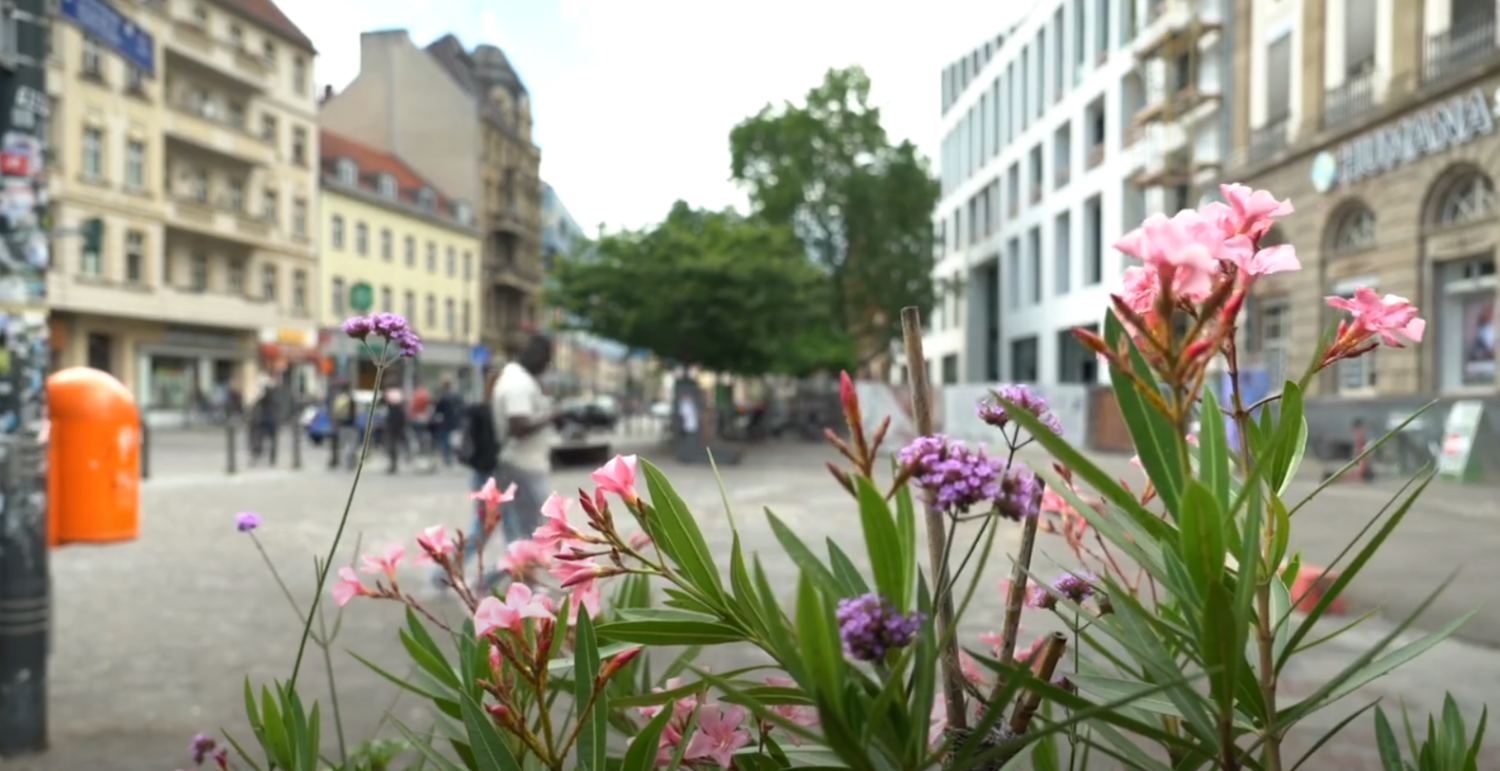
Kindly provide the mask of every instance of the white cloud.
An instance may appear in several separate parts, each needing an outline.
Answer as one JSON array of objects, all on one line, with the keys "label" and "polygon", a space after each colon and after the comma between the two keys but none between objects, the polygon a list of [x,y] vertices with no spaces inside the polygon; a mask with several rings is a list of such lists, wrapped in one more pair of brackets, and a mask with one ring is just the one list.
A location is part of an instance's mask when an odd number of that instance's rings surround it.
[{"label": "white cloud", "polygon": [[[358,21],[406,18],[419,44],[444,31],[434,26],[444,23],[469,41],[482,39],[505,47],[534,94],[537,136],[543,148],[543,177],[553,184],[582,225],[638,226],[660,219],[675,198],[712,207],[741,203],[742,196],[729,181],[728,133],[734,124],[768,104],[800,99],[829,68],[861,63],[873,78],[872,100],[883,108],[884,125],[893,137],[914,139],[931,157],[939,143],[939,78],[942,67],[1000,31],[1021,4],[987,0],[933,0],[927,3],[873,3],[850,0],[759,0],[755,2],[681,0],[557,0],[545,30],[533,30],[542,1],[462,0],[322,0],[290,5],[320,47],[319,78],[342,86],[358,69],[358,36],[349,30],[371,28]],[[569,52],[542,63],[534,51]]]}]

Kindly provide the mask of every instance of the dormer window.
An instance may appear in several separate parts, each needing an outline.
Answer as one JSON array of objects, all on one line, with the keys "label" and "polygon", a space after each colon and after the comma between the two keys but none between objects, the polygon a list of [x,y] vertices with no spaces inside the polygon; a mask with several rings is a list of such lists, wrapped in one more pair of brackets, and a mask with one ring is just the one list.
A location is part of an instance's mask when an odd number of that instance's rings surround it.
[{"label": "dormer window", "polygon": [[472,211],[469,204],[460,202],[454,205],[454,216],[456,220],[465,225],[472,223]]},{"label": "dormer window", "polygon": [[380,194],[384,197],[393,199],[397,197],[397,184],[393,175],[387,173],[380,175],[378,184]]},{"label": "dormer window", "polygon": [[352,187],[357,185],[358,173],[358,168],[354,161],[344,158],[337,161],[337,175],[340,183],[346,186]]},{"label": "dormer window", "polygon": [[417,200],[420,207],[425,211],[432,211],[435,207],[435,193],[429,188],[424,187],[418,191]]}]

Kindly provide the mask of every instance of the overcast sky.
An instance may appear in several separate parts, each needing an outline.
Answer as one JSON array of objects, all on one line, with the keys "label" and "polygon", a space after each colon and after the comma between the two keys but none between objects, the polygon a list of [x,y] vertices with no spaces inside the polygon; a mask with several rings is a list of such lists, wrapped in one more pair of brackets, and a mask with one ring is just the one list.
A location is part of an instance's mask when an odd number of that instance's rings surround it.
[{"label": "overcast sky", "polygon": [[735,123],[769,103],[801,98],[829,67],[863,64],[873,80],[873,100],[882,107],[886,129],[895,139],[911,138],[932,158],[939,144],[940,68],[998,31],[1030,3],[989,0],[938,0],[874,3],[851,0],[297,0],[279,0],[284,11],[313,39],[319,50],[318,82],[341,88],[359,72],[359,30],[408,28],[418,46],[452,30],[470,46],[483,41],[503,47],[532,94],[536,140],[542,149],[542,177],[553,185],[577,221],[587,229],[642,226],[661,219],[678,197],[701,206],[743,205],[743,196],[729,180],[728,132]]}]

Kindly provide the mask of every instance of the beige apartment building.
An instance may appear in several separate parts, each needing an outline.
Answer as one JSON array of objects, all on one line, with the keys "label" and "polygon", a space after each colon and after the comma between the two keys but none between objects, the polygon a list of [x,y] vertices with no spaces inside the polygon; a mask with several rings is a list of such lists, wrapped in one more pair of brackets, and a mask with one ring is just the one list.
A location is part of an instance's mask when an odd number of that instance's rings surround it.
[{"label": "beige apartment building", "polygon": [[248,401],[272,381],[312,390],[316,382],[318,280],[314,234],[319,154],[312,42],[269,0],[121,0],[115,6],[153,39],[155,72],[144,72],[61,18],[52,25],[54,38],[47,69],[51,104],[49,186],[53,226],[67,232],[96,217],[104,224],[99,250],[87,250],[83,239],[65,234],[54,239],[49,286],[56,363],[61,367],[85,365],[111,372],[132,390],[152,423],[179,423],[209,415],[233,387]]},{"label": "beige apartment building", "polygon": [[[1234,110],[1249,120],[1237,120],[1235,161],[1227,176],[1291,199],[1298,210],[1270,235],[1296,245],[1303,271],[1261,281],[1249,341],[1257,362],[1269,368],[1274,382],[1297,376],[1314,351],[1320,333],[1340,316],[1324,303],[1325,295],[1348,295],[1359,285],[1412,299],[1429,323],[1423,343],[1400,350],[1386,348],[1323,373],[1311,386],[1321,409],[1308,411],[1312,432],[1345,438],[1355,417],[1380,433],[1388,420],[1430,400],[1482,399],[1493,409],[1499,407],[1495,351],[1496,251],[1500,236],[1494,181],[1500,177],[1500,43],[1495,0],[1256,0],[1237,4]],[[1429,421],[1429,439],[1441,423],[1447,408],[1439,406]],[[1500,433],[1490,430],[1483,442],[1500,443]]]},{"label": "beige apartment building", "polygon": [[532,120],[528,93],[501,50],[485,44],[469,52],[450,34],[422,49],[415,45],[405,29],[363,33],[360,74],[341,93],[328,95],[321,110],[324,127],[403,160],[449,195],[473,203],[483,238],[479,328],[482,341],[496,360],[515,353],[541,321],[538,305],[542,274],[540,149],[531,141]]}]

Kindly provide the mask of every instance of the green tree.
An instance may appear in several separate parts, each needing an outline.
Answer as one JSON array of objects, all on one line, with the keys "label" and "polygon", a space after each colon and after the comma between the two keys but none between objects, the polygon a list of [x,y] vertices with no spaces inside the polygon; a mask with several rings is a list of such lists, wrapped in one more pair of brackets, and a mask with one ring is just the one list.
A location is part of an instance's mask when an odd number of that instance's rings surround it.
[{"label": "green tree", "polygon": [[594,243],[589,254],[564,257],[555,262],[548,302],[568,314],[575,326],[635,348],[645,348],[665,359],[743,375],[776,372],[800,373],[821,367],[845,365],[852,357],[830,319],[827,276],[808,260],[791,229],[728,211],[718,212],[694,209],[679,200],[662,223],[648,229],[607,234]]},{"label": "green tree", "polygon": [[731,131],[732,177],[746,187],[758,217],[793,228],[813,260],[830,275],[835,328],[849,339],[863,364],[885,353],[901,333],[895,309],[910,305],[929,311],[935,300],[932,215],[940,192],[924,158],[909,140],[893,145],[881,125],[879,109],[869,104],[870,79],[860,67],[828,71],[822,84],[807,93],[804,104],[769,105]]}]

